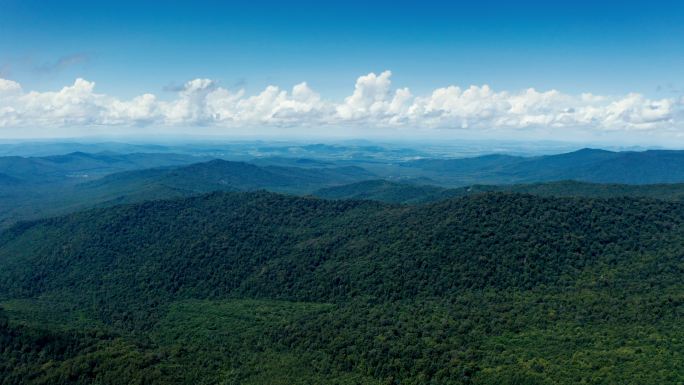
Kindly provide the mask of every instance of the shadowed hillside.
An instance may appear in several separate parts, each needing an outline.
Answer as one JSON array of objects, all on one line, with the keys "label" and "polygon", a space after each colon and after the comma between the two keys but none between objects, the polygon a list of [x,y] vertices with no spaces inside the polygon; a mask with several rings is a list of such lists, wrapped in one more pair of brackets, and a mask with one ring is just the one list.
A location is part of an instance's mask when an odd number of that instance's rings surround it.
[{"label": "shadowed hillside", "polygon": [[623,184],[601,184],[571,181],[508,185],[475,185],[458,188],[446,188],[435,186],[393,182],[382,180],[369,180],[346,185],[324,188],[312,193],[316,196],[328,199],[365,199],[391,203],[426,203],[456,197],[493,192],[506,192],[521,193],[551,197],[577,197],[600,198],[635,197],[680,201],[684,199],[684,184],[627,185]]}]

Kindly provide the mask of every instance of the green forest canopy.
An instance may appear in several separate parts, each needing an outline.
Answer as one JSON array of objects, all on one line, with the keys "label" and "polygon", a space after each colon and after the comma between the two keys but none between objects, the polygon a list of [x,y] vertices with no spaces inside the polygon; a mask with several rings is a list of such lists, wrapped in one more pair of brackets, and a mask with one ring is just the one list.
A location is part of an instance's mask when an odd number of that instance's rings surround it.
[{"label": "green forest canopy", "polygon": [[2,298],[2,373],[6,383],[227,383],[434,384],[679,383],[684,380],[683,274],[684,204],[640,198],[546,198],[522,194],[490,193],[413,206],[392,205],[366,201],[332,201],[256,192],[252,193],[214,193],[193,198],[150,202],[81,212],[62,217],[22,223],[5,232],[0,241],[0,294]]}]

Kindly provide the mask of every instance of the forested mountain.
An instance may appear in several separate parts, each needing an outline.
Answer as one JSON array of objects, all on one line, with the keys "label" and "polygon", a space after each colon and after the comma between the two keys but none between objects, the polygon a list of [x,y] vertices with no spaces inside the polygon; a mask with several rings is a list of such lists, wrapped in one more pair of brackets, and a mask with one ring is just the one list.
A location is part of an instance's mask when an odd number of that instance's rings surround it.
[{"label": "forested mountain", "polygon": [[2,374],[8,383],[174,383],[489,384],[678,383],[684,380],[683,283],[684,203],[644,199],[548,198],[506,193],[489,193],[449,199],[426,205],[398,206],[369,201],[335,201],[253,192],[249,193],[217,193],[171,201],[158,201],[91,210],[62,217],[19,224],[4,232],[0,241],[0,293],[6,321],[0,320]]},{"label": "forested mountain", "polygon": [[16,186],[21,184],[22,182],[19,180],[6,174],[2,173],[0,173],[0,186]]},{"label": "forested mountain", "polygon": [[[641,196],[663,199],[678,199],[682,196],[680,184],[667,184],[636,186],[608,184],[577,183],[582,180],[617,180],[627,183],[642,183],[648,181],[678,181],[680,153],[676,151],[615,152],[599,150],[583,150],[572,153],[530,158],[503,155],[492,155],[462,159],[430,159],[393,163],[348,160],[332,161],[301,158],[263,157],[250,163],[220,160],[201,162],[202,157],[167,153],[145,154],[88,153],[75,152],[70,154],[41,157],[0,157],[0,225],[5,227],[19,220],[32,219],[71,212],[90,207],[187,196],[214,191],[248,191],[261,189],[296,194],[311,194],[334,199],[371,199],[394,203],[421,203],[487,191],[513,191],[548,196],[586,196],[590,197]],[[577,181],[554,181],[560,178],[569,178]],[[369,181],[385,177],[385,181]],[[454,185],[465,188],[445,188]],[[268,154],[269,148],[260,148]]]},{"label": "forested mountain", "polygon": [[82,186],[83,190],[98,189],[113,191],[119,190],[123,186],[131,186],[155,183],[179,190],[185,190],[197,193],[228,189],[244,191],[262,189],[277,191],[303,193],[322,186],[337,185],[371,178],[375,176],[362,168],[352,166],[342,167],[329,167],[307,168],[271,166],[258,166],[250,163],[219,160],[213,160],[209,162],[198,163],[187,166],[170,169],[155,169],[135,171],[110,175],[102,179]]},{"label": "forested mountain", "polygon": [[323,198],[330,199],[340,199],[373,200],[390,203],[422,203],[435,201],[453,196],[460,196],[467,195],[463,189],[449,189],[436,186],[426,185],[419,185],[408,183],[401,183],[375,179],[366,181],[320,189],[314,192],[313,195]]},{"label": "forested mountain", "polygon": [[94,179],[110,173],[132,170],[165,166],[172,166],[185,165],[201,161],[206,158],[175,154],[151,153],[134,153],[128,154],[106,153],[94,153],[75,152],[63,155],[55,155],[40,157],[24,157],[16,156],[0,157],[0,173],[10,176],[24,182],[39,183],[62,182],[66,180],[80,181],[88,179]]},{"label": "forested mountain", "polygon": [[113,173],[94,180],[79,183],[23,184],[13,179],[3,185],[0,178],[0,222],[9,225],[19,220],[32,219],[71,212],[85,208],[122,203],[139,202],[147,200],[190,196],[213,191],[248,191],[264,189],[273,191],[302,194],[306,194],[320,188],[375,178],[373,174],[361,168],[353,166],[333,167],[315,167],[301,168],[293,167],[261,166],[235,161],[215,160],[176,167],[163,167]]},{"label": "forested mountain", "polygon": [[369,180],[345,185],[325,188],[315,191],[313,195],[329,199],[360,199],[375,200],[390,203],[423,203],[432,202],[449,198],[492,192],[512,192],[551,197],[582,197],[597,198],[640,197],[680,201],[684,200],[684,184],[627,185],[623,184],[602,184],[572,181],[564,181],[540,183],[505,185],[475,185],[458,188],[446,188],[428,185],[416,185],[408,183],[400,183],[383,180]]},{"label": "forested mountain", "polygon": [[599,183],[642,184],[671,183],[684,182],[684,151],[651,150],[640,152],[615,152],[592,149],[584,149],[577,151],[563,154],[532,157],[525,157],[501,155],[490,155],[472,158],[456,159],[423,159],[401,163],[409,175],[419,174],[451,185],[528,183],[549,181],[570,180]]},{"label": "forested mountain", "polygon": [[[604,186],[576,181],[635,183],[683,181],[682,153],[677,151],[615,152],[587,149],[565,154],[535,157],[496,155],[459,159],[426,159],[389,163],[369,157],[330,160],[265,156],[250,163],[221,160],[206,161],[210,149],[205,149],[205,155],[197,156],[168,153],[143,153],[121,154],[106,152],[92,154],[80,152],[40,157],[0,157],[0,225],[5,227],[17,221],[61,214],[91,207],[166,198],[183,197],[214,191],[248,191],[261,189],[296,194],[311,194],[334,199],[372,199],[395,203],[421,203],[486,191],[509,191],[551,196],[587,196],[591,197],[642,196],[664,199],[679,199],[681,184],[648,185],[640,188],[610,184]],[[348,151],[346,147],[306,146],[297,150],[333,152]],[[283,151],[260,146],[258,154],[278,154]],[[386,181],[370,182],[380,177]],[[362,148],[378,152],[382,149]],[[467,187],[460,190],[449,186]]]},{"label": "forested mountain", "polygon": [[[659,150],[614,152],[605,150],[587,149],[562,154],[541,156],[519,156],[496,154],[465,158],[450,159],[443,157],[430,157],[426,154],[412,152],[405,149],[391,150],[369,146],[355,147],[312,145],[296,147],[220,147],[213,149],[209,147],[170,147],[110,145],[113,149],[136,149],[162,152],[119,153],[110,151],[89,153],[78,151],[65,154],[36,157],[6,156],[0,158],[0,173],[28,182],[43,183],[67,180],[81,181],[95,179],[111,173],[160,167],[180,166],[218,158],[245,161],[261,166],[309,168],[323,168],[347,166],[358,166],[369,170],[380,177],[410,179],[421,178],[432,179],[438,184],[449,186],[480,184],[505,184],[573,180],[598,183],[647,184],[684,182],[684,152]],[[90,148],[72,145],[63,148]],[[405,160],[417,156],[423,159]],[[181,153],[171,153],[172,148]],[[108,146],[91,147],[95,149]]]}]

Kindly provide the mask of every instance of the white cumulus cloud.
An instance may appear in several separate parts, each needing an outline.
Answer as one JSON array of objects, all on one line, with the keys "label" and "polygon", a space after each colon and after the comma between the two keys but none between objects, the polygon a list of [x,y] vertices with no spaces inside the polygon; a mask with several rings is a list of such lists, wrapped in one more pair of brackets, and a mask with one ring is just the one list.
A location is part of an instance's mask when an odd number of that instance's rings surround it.
[{"label": "white cumulus cloud", "polygon": [[214,80],[200,78],[188,81],[172,100],[161,100],[151,92],[126,100],[95,92],[95,83],[79,78],[73,84],[56,91],[25,91],[18,82],[0,78],[0,128],[27,127],[37,128],[109,126],[154,127],[175,126],[210,126],[222,129],[269,126],[283,127],[292,126],[305,127],[354,126],[358,128],[391,127],[480,130],[523,130],[527,128],[576,129],[607,131],[630,131],[681,130],[684,116],[684,98],[650,99],[636,92],[621,96],[596,95],[588,92],[578,95],[565,94],[557,90],[536,90],[532,88],[514,92],[493,89],[487,85],[463,87],[452,85],[438,88],[425,95],[415,95],[407,88],[393,88],[390,71],[359,76],[349,96],[339,101],[324,99],[305,82],[297,84],[290,91],[271,84],[259,93],[248,95],[244,90],[232,91],[219,86]]},{"label": "white cumulus cloud", "polygon": [[0,78],[0,97],[6,97],[12,95],[19,94],[22,90],[20,84],[14,81]]}]

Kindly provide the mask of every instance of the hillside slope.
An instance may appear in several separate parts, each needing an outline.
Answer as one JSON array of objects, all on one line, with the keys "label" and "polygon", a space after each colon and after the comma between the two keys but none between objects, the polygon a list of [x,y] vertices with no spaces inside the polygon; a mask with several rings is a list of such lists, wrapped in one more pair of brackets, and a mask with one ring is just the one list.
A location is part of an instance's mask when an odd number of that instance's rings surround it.
[{"label": "hillside slope", "polygon": [[[608,199],[548,198],[527,195],[492,193],[446,200],[427,205],[397,206],[368,201],[332,201],[256,192],[248,193],[215,193],[181,200],[149,202],[88,211],[19,225],[5,232],[0,240],[0,295],[7,313],[6,333],[19,350],[24,343],[39,349],[26,370],[38,370],[43,378],[94,378],[117,384],[115,373],[129,373],[125,380],[149,383],[215,383],[227,378],[236,383],[431,383],[450,384],[677,383],[684,379],[683,285],[684,207],[682,203],[630,198]],[[65,353],[41,350],[54,337],[73,347]],[[49,328],[48,338],[34,336],[38,327]],[[5,373],[15,379],[20,368],[4,367]],[[67,334],[83,328],[98,331],[85,335]],[[2,357],[12,357],[18,350],[8,349]]]},{"label": "hillside slope", "polygon": [[70,181],[75,182],[86,180],[95,179],[111,173],[139,169],[168,166],[178,166],[208,160],[206,157],[197,157],[186,155],[158,153],[138,153],[122,154],[105,152],[95,153],[74,152],[62,155],[53,155],[41,157],[22,157],[18,156],[0,157],[0,172],[22,181],[39,184]]},{"label": "hillside slope", "polygon": [[638,184],[678,183],[684,182],[684,151],[651,150],[640,152],[615,152],[593,149],[584,149],[573,152],[548,156],[523,157],[500,155],[490,155],[472,158],[456,159],[423,159],[400,164],[408,175],[419,175],[434,179],[448,185],[500,184],[529,183],[568,180],[599,183]]},{"label": "hillside slope", "polygon": [[264,189],[279,192],[305,194],[320,188],[374,178],[374,175],[361,168],[352,166],[338,167],[305,168],[266,166],[258,166],[248,163],[217,160],[176,167],[162,167],[113,173],[89,182],[80,183],[36,185],[11,183],[3,186],[0,180],[0,224],[5,227],[18,221],[62,214],[88,208],[149,200],[185,197],[215,191],[248,191]]},{"label": "hillside slope", "polygon": [[458,188],[446,188],[429,185],[417,185],[406,183],[399,183],[382,180],[368,180],[345,185],[329,187],[315,191],[313,195],[328,199],[365,199],[391,203],[422,203],[433,202],[445,199],[489,192],[502,192],[521,193],[549,197],[575,197],[598,198],[639,197],[665,200],[680,201],[684,200],[684,184],[679,183],[671,184],[638,185],[616,184],[602,184],[572,181],[564,181],[540,183],[505,185],[474,185]]},{"label": "hillside slope", "polygon": [[208,192],[228,189],[246,191],[260,189],[288,192],[306,192],[322,186],[335,185],[371,178],[372,174],[362,168],[350,166],[344,167],[299,168],[295,167],[259,166],[248,163],[228,161],[216,159],[211,161],[170,169],[153,169],[133,171],[109,175],[97,181],[82,185],[84,191],[96,189],[110,191],[115,191],[124,186],[129,189],[137,184],[148,184],[153,183],[181,190],[186,190],[196,192]]}]

